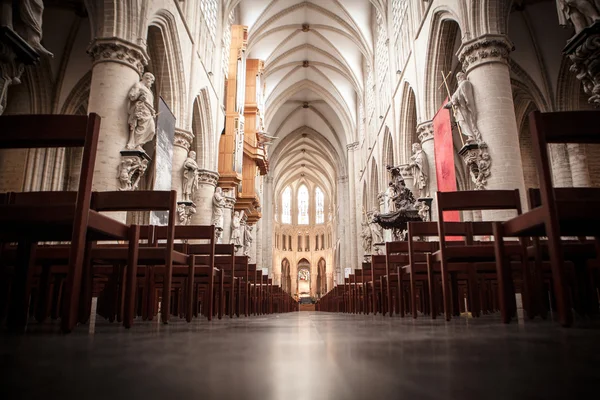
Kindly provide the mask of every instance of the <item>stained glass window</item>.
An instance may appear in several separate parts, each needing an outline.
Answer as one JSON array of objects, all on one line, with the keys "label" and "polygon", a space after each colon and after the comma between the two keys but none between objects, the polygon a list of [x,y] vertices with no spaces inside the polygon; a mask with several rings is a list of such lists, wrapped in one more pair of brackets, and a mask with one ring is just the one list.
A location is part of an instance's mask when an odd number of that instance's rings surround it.
[{"label": "stained glass window", "polygon": [[322,223],[324,223],[324,194],[318,186],[315,191],[316,211],[316,222],[317,224]]},{"label": "stained glass window", "polygon": [[291,187],[287,187],[284,191],[282,195],[282,214],[281,219],[282,223],[287,224],[291,224]]},{"label": "stained glass window", "polygon": [[309,208],[309,193],[307,187],[303,184],[298,191],[298,225],[309,225],[309,216],[308,212]]}]

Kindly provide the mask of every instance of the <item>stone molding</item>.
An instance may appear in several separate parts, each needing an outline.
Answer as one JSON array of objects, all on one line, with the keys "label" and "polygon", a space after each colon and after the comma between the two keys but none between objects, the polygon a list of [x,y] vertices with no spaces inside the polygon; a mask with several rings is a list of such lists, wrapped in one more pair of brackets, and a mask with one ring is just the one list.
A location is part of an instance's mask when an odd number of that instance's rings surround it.
[{"label": "stone molding", "polygon": [[478,66],[489,63],[502,63],[508,65],[508,60],[509,54],[514,48],[512,43],[505,35],[482,35],[484,36],[464,42],[459,49],[458,54],[459,61],[461,62],[463,69],[467,73]]},{"label": "stone molding", "polygon": [[189,152],[194,136],[192,132],[177,128],[176,127],[174,137],[174,145],[183,148]]},{"label": "stone molding", "polygon": [[213,186],[216,187],[219,179],[219,174],[216,172],[204,169],[199,169],[198,172],[198,183],[201,184],[208,184]]},{"label": "stone molding", "polygon": [[360,145],[360,143],[361,142],[357,141],[352,143],[346,146],[348,151],[354,151],[358,149]]},{"label": "stone molding", "polygon": [[417,130],[418,138],[422,144],[427,141],[435,139],[434,138],[434,128],[433,121],[427,121],[417,126]]},{"label": "stone molding", "polygon": [[96,38],[89,47],[87,51],[93,59],[93,65],[104,62],[116,62],[130,67],[137,71],[141,78],[149,59],[145,48],[138,45],[116,37],[110,37],[108,38]]}]

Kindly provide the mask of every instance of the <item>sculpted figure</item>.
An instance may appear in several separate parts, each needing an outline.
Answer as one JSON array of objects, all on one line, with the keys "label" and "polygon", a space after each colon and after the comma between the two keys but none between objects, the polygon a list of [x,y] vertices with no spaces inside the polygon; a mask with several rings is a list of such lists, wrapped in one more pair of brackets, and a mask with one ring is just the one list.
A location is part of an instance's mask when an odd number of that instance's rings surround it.
[{"label": "sculpted figure", "polygon": [[[21,0],[16,3],[10,0],[2,0],[0,3],[1,7],[0,14],[1,18],[0,25],[5,25],[14,30],[33,48],[42,56],[53,57],[53,54],[41,45],[42,35],[42,26],[44,6],[43,0]],[[13,4],[16,4],[17,9],[13,11]],[[18,20],[13,20],[13,16],[18,16]]]},{"label": "sculpted figure", "polygon": [[225,199],[223,195],[222,188],[217,187],[213,196],[213,207],[212,224],[217,228],[223,228],[224,219],[224,215]]},{"label": "sculpted figure", "polygon": [[557,4],[559,20],[559,25],[566,26],[570,24],[574,26],[576,34],[580,32],[585,28],[600,20],[600,0],[557,0]]},{"label": "sculpted figure", "polygon": [[363,222],[362,225],[362,231],[360,237],[361,235],[363,249],[365,254],[369,254],[371,250],[372,244],[372,234],[371,229],[368,222]]},{"label": "sculpted figure", "polygon": [[473,144],[481,141],[481,136],[476,124],[476,120],[477,118],[473,87],[471,83],[467,80],[466,75],[462,72],[457,73],[458,86],[455,92],[452,96],[448,104],[446,104],[445,108],[452,108],[454,111],[455,118],[460,127],[462,134],[466,136],[467,138],[466,144]]},{"label": "sculpted figure", "polygon": [[412,169],[415,183],[415,185],[419,190],[419,197],[426,197],[427,193],[428,175],[429,175],[428,166],[427,162],[426,155],[423,151],[419,143],[414,143],[412,146],[413,156],[411,156],[411,161],[408,166]]},{"label": "sculpted figure", "polygon": [[384,241],[383,238],[383,234],[382,229],[380,225],[373,221],[371,221],[369,225],[372,233],[372,242],[375,243],[381,243]]},{"label": "sculpted figure", "polygon": [[154,75],[146,71],[143,75],[142,79],[131,88],[129,94],[129,117],[128,121],[130,128],[130,134],[128,143],[126,149],[135,149],[143,152],[142,146],[154,138],[156,128],[154,119],[156,115],[154,108],[154,97],[151,88],[155,80]]},{"label": "sculpted figure", "polygon": [[192,195],[198,186],[199,167],[196,161],[196,154],[194,151],[190,151],[185,161],[183,166],[184,170],[183,175],[183,192],[182,196],[184,201],[191,201]]},{"label": "sculpted figure", "polygon": [[242,239],[241,222],[242,216],[239,211],[235,211],[231,223],[231,235],[230,242],[236,246],[242,246]]},{"label": "sculpted figure", "polygon": [[394,212],[396,211],[395,204],[395,200],[397,196],[397,194],[393,184],[393,182],[389,182],[388,189],[387,187],[386,194],[386,200],[388,208],[388,212]]},{"label": "sculpted figure", "polygon": [[148,166],[148,160],[137,157],[127,157],[121,160],[118,178],[121,186],[118,190],[125,191],[129,191],[137,189],[141,177],[145,172]]}]

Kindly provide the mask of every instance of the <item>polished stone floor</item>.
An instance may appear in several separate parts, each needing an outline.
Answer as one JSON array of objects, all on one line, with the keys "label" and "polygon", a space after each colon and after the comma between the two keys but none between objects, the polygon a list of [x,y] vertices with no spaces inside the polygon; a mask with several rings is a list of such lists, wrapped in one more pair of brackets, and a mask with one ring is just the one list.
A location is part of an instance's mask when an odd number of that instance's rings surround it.
[{"label": "polished stone floor", "polygon": [[0,386],[5,399],[61,398],[98,399],[266,399],[289,400],[346,399],[542,399],[597,398],[600,391],[600,328],[597,323],[578,324],[575,328],[565,329],[550,321],[537,321],[503,326],[496,317],[485,317],[476,320],[461,318],[448,323],[421,318],[416,321],[409,319],[304,312],[291,314],[207,322],[199,320],[189,325],[181,320],[166,326],[154,322],[138,324],[130,331],[98,320],[93,334],[89,334],[85,325],[69,336],[36,331],[22,336],[0,336]]}]

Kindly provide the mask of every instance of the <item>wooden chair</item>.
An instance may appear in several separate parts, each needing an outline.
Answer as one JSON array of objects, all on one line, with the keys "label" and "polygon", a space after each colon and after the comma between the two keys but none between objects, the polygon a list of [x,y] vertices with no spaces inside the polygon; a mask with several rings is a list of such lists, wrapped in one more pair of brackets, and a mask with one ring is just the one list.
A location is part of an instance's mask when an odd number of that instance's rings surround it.
[{"label": "wooden chair", "polygon": [[547,237],[549,259],[559,322],[564,326],[570,326],[573,321],[571,306],[566,291],[566,276],[564,251],[560,236],[600,236],[600,188],[569,188],[569,199],[559,199],[552,183],[552,176],[547,145],[554,143],[600,144],[599,111],[582,111],[541,113],[536,111],[529,115],[529,120],[534,152],[540,187],[540,205],[517,217],[503,223],[499,228],[499,234],[510,236],[520,236]]},{"label": "wooden chair", "polygon": [[12,297],[7,324],[12,331],[23,331],[26,326],[31,274],[30,267],[35,255],[36,243],[40,241],[71,241],[67,277],[65,287],[65,306],[62,314],[61,327],[64,332],[70,332],[76,324],[80,291],[80,285],[86,247],[89,240],[128,240],[130,233],[128,226],[90,209],[92,181],[99,134],[100,117],[93,113],[88,116],[54,115],[20,115],[0,117],[0,149],[21,148],[71,147],[83,147],[83,152],[77,196],[75,203],[43,203],[32,205],[0,204],[0,242],[18,242],[18,250],[14,284],[12,290]]},{"label": "wooden chair", "polygon": [[[511,266],[509,258],[518,258],[522,263],[526,263],[526,249],[524,243],[516,243],[509,245],[504,245],[502,236],[498,230],[502,222],[472,222],[468,225],[473,230],[472,234],[467,236],[467,243],[463,245],[449,245],[446,237],[444,217],[444,211],[487,210],[515,210],[517,215],[521,215],[521,205],[519,191],[515,190],[494,190],[450,192],[437,192],[439,250],[432,255],[435,261],[441,263],[443,289],[447,294],[448,290],[447,274],[451,264],[458,266],[467,264],[468,268],[463,271],[470,275],[469,284],[469,297],[475,312],[479,313],[479,305],[477,299],[477,290],[476,263],[485,263],[496,262],[495,271],[497,275],[500,309],[503,323],[508,323],[516,311],[515,294]],[[473,243],[473,235],[493,235],[494,242]],[[448,297],[446,293],[444,304],[446,319],[450,319]]]}]

